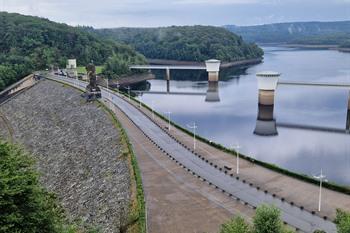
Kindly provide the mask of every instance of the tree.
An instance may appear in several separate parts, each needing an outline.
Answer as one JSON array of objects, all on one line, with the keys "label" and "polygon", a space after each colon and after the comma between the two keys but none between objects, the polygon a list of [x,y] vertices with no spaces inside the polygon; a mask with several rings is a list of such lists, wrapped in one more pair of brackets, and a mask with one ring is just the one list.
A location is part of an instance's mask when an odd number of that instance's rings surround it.
[{"label": "tree", "polygon": [[92,31],[97,35],[104,38],[108,38],[131,45],[139,52],[148,58],[203,62],[205,60],[215,58],[227,62],[245,59],[257,58],[261,58],[264,51],[254,44],[248,44],[244,42],[242,38],[220,27],[204,26],[170,26],[172,27],[152,28],[128,28],[106,29],[99,29]]},{"label": "tree", "polygon": [[2,232],[43,233],[74,232],[72,227],[63,225],[64,216],[61,208],[57,205],[56,200],[53,194],[47,192],[39,183],[39,178],[38,174],[33,167],[34,162],[32,158],[17,146],[1,141],[0,142],[0,228],[0,232]]},{"label": "tree", "polygon": [[[119,67],[123,69],[118,69],[119,75],[123,72],[128,72],[129,70],[124,68],[133,60],[144,60],[143,56],[139,54],[129,46],[110,40],[100,38],[95,35],[80,28],[70,26],[53,22],[42,18],[30,16],[26,16],[14,13],[0,12],[0,64],[4,67],[0,67],[0,90],[22,78],[26,75],[36,70],[47,68],[51,65],[58,64],[65,67],[66,59],[71,58],[76,58],[79,64],[84,66],[92,61],[97,65],[101,65],[105,63],[110,56],[118,56]],[[5,67],[12,73],[3,72]]]},{"label": "tree", "polygon": [[247,224],[243,218],[239,216],[233,218],[229,221],[221,225],[220,232],[221,233],[252,233],[252,231],[251,226]]},{"label": "tree", "polygon": [[349,233],[350,231],[350,213],[348,212],[343,211],[339,209],[337,209],[335,222],[337,226],[337,232],[340,233]]},{"label": "tree", "polygon": [[256,214],[253,220],[254,224],[254,228],[256,233],[280,233],[284,232],[283,225],[282,220],[281,222],[280,215],[281,213],[279,209],[274,206],[264,205],[262,205],[257,208],[256,213]]}]

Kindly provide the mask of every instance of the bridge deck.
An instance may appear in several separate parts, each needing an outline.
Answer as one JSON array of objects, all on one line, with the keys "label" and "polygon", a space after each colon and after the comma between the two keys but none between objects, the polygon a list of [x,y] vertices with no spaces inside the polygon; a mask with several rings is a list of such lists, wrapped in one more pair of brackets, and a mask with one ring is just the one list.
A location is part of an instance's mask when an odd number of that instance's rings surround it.
[{"label": "bridge deck", "polygon": [[168,95],[186,95],[201,96],[205,96],[206,94],[207,93],[197,92],[174,92],[158,91],[134,91],[134,90],[131,92],[138,93],[147,94],[151,94]]},{"label": "bridge deck", "polygon": [[168,70],[166,69],[173,70],[206,70],[206,67],[204,66],[187,66],[181,65],[183,66],[167,65],[133,65],[128,67],[131,69],[155,69]]},{"label": "bridge deck", "polygon": [[305,86],[311,86],[328,87],[333,87],[346,88],[350,88],[350,83],[336,83],[318,82],[310,82],[292,81],[280,81],[279,80],[278,85],[288,85]]}]

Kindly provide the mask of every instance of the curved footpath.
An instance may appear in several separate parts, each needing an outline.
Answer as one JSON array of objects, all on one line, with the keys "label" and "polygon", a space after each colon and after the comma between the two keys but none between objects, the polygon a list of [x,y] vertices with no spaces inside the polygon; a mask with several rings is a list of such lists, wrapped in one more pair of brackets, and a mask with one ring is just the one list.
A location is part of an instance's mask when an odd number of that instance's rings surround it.
[{"label": "curved footpath", "polygon": [[[182,143],[177,137],[182,134],[174,129],[173,131],[174,135],[169,135],[162,127],[161,123],[152,121],[150,117],[142,112],[115,93],[107,91],[104,88],[102,92],[103,99],[109,100],[128,116],[129,118],[143,133],[150,140],[167,156],[168,160],[172,160],[184,168],[191,174],[196,176],[232,198],[240,201],[246,205],[254,208],[263,203],[273,204],[282,210],[282,217],[284,221],[298,229],[305,232],[311,232],[317,229],[322,229],[329,233],[336,232],[335,224],[330,221],[312,213],[312,211],[308,211],[308,203],[313,203],[313,199],[317,199],[317,186],[300,181],[257,166],[242,160],[241,174],[238,178],[222,169],[222,165],[234,167],[235,158],[231,156],[222,157],[222,152],[216,151],[210,151],[214,149],[203,143],[199,143],[199,149],[195,153],[188,149],[186,138]],[[324,209],[330,213],[338,207],[346,210],[350,208],[350,200],[349,196],[324,189],[325,201]],[[85,87],[85,83],[60,77],[50,77],[56,80],[64,81],[83,88]],[[279,198],[283,195],[276,195],[275,192],[290,194],[285,198]],[[255,184],[261,184],[261,186],[254,186],[249,180],[255,181]],[[275,191],[271,194],[268,190]],[[249,176],[253,173],[253,177]],[[269,189],[265,189],[268,185]],[[300,206],[295,206],[300,203]]]}]

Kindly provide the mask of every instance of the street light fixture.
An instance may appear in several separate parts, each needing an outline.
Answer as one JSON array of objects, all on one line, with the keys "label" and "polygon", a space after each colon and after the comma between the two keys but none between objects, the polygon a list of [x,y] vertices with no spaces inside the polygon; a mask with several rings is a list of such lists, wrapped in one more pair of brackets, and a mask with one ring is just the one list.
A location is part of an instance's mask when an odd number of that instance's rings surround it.
[{"label": "street light fixture", "polygon": [[171,127],[170,118],[171,113],[169,110],[168,112],[164,112],[168,115],[168,130],[169,132],[171,128],[169,127]]},{"label": "street light fixture", "polygon": [[237,142],[236,146],[234,146],[234,147],[236,151],[236,173],[238,176],[239,172],[239,149],[241,148]]},{"label": "street light fixture", "polygon": [[314,178],[319,180],[320,182],[319,197],[318,210],[320,213],[321,209],[321,205],[322,191],[322,184],[323,182],[327,182],[326,178],[325,180],[326,176],[323,173],[322,169],[321,168],[321,172],[319,176],[313,176]]},{"label": "street light fixture", "polygon": [[193,125],[187,125],[187,127],[193,129],[193,147],[195,151],[196,149],[196,128],[198,127],[195,123],[194,121]]}]

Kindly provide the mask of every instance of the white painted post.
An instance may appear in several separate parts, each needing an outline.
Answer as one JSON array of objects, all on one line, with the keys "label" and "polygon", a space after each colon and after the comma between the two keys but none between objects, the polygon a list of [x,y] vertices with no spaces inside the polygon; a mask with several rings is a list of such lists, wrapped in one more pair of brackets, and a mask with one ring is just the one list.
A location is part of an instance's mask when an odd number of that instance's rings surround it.
[{"label": "white painted post", "polygon": [[321,172],[319,176],[312,176],[315,178],[320,180],[319,198],[318,205],[318,209],[319,213],[321,211],[321,207],[322,193],[322,185],[323,181],[327,182],[326,178],[325,180],[326,176],[322,174],[324,173],[323,172],[321,168]]}]

